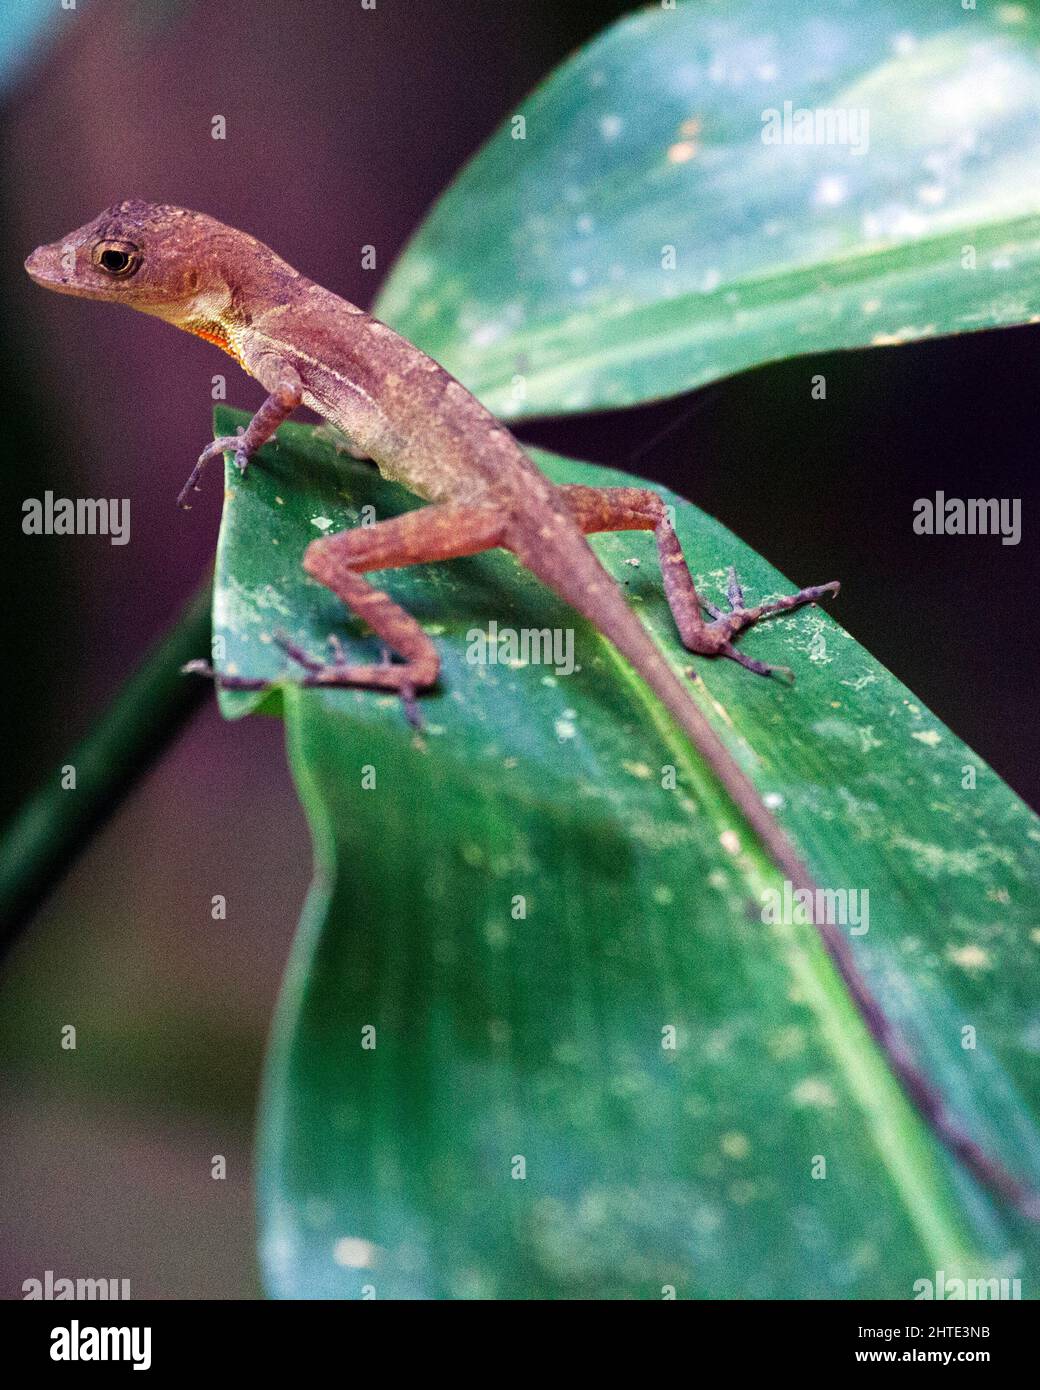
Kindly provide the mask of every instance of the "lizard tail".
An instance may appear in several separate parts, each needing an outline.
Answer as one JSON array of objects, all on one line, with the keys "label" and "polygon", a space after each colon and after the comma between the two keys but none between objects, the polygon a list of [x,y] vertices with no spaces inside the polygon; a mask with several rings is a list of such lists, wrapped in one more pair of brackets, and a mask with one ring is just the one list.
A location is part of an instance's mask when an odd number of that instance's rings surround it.
[{"label": "lizard tail", "polygon": [[[767,853],[794,888],[816,893],[819,887],[790,839],[766,806],[760,794],[696,704],[579,531],[558,535],[560,543],[547,545],[544,531],[537,540],[512,546],[525,566],[586,618],[612,643],[670,712],[699,755],[703,758]],[[938,1140],[987,1188],[1031,1221],[1040,1222],[1040,1196],[982,1149],[948,1108],[933,1083],[923,1073],[904,1039],[888,1018],[859,969],[849,942],[834,922],[815,922],[819,937],[866,1026],[905,1093]]]}]

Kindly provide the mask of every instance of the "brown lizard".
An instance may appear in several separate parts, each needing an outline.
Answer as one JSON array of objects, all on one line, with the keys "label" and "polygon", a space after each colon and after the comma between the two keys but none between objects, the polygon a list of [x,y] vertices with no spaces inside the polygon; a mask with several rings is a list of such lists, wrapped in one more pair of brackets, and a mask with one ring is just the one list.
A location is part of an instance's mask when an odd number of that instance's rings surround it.
[{"label": "brown lizard", "polygon": [[[398,517],[313,540],[302,559],[306,572],[339,596],[402,661],[374,664],[322,663],[284,642],[306,686],[358,686],[399,691],[412,709],[414,694],[435,684],[440,666],[435,645],[413,617],[363,577],[365,572],[456,558],[501,546],[585,617],[617,648],[676,720],[780,871],[798,888],[816,892],[814,880],[795,848],[626,602],[584,537],[589,533],[622,530],[654,531],[667,599],[685,647],[699,656],[730,658],[762,676],[777,670],[741,653],[734,639],[760,621],[838,592],[835,581],[748,608],[732,570],[725,613],[700,600],[666,508],[652,489],[554,485],[538,470],[513,435],[440,365],[383,323],[300,274],[255,238],[195,211],[129,199],[27,258],[26,270],[36,283],[60,293],[120,303],[154,315],[222,347],[270,393],[243,432],[214,440],[202,452],[180,496],[183,506],[209,460],[230,451],[240,470],[297,407],[305,404],[342,430],[358,453],[431,505]],[[824,920],[816,927],[862,1018],[906,1092],[939,1139],[986,1185],[1033,1219],[1040,1219],[1040,1199],[979,1146],[946,1107],[871,993],[840,930]],[[267,681],[217,675],[226,688],[262,688]]]}]

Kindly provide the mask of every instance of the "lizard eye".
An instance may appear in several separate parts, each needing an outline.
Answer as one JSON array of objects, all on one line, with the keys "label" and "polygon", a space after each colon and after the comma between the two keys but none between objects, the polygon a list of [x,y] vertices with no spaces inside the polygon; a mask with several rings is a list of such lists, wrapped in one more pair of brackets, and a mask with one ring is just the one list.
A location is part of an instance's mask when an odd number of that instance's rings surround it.
[{"label": "lizard eye", "polygon": [[96,267],[113,276],[128,278],[139,267],[141,260],[138,248],[132,243],[119,241],[99,242],[94,249],[92,258]]}]

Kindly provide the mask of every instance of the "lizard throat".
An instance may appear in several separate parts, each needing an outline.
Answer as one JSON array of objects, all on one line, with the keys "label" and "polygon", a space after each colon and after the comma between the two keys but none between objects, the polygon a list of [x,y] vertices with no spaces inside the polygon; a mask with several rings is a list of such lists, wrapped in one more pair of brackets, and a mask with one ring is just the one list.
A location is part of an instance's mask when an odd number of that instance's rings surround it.
[{"label": "lizard throat", "polygon": [[206,341],[214,344],[234,358],[239,365],[243,365],[237,346],[233,343],[226,331],[220,323],[212,320],[200,321],[196,320],[185,324],[185,328],[190,332]]}]

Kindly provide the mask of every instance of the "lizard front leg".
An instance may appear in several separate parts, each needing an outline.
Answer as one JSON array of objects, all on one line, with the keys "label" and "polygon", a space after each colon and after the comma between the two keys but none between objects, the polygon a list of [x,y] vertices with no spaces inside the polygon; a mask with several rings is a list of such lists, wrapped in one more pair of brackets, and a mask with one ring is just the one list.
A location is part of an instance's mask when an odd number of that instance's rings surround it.
[{"label": "lizard front leg", "polygon": [[[778,671],[789,673],[786,667],[771,666],[747,656],[734,645],[734,637],[763,619],[816,602],[839,591],[838,581],[807,588],[768,603],[746,608],[743,591],[731,567],[726,590],[730,607],[726,613],[699,598],[679,541],[661,498],[653,490],[636,488],[596,488],[580,485],[564,485],[559,489],[578,524],[585,533],[626,530],[654,530],[665,593],[684,647],[698,655],[728,657],[755,673],[768,676]],[[701,613],[702,606],[714,619],[707,623]]]},{"label": "lizard front leg", "polygon": [[267,355],[256,374],[266,386],[270,381],[270,394],[253,416],[248,426],[236,435],[218,437],[203,450],[178,497],[178,503],[185,511],[191,508],[190,493],[201,490],[201,479],[207,463],[225,452],[234,451],[235,464],[244,473],[251,455],[268,441],[280,426],[301,403],[303,391],[301,377],[290,364]]}]

